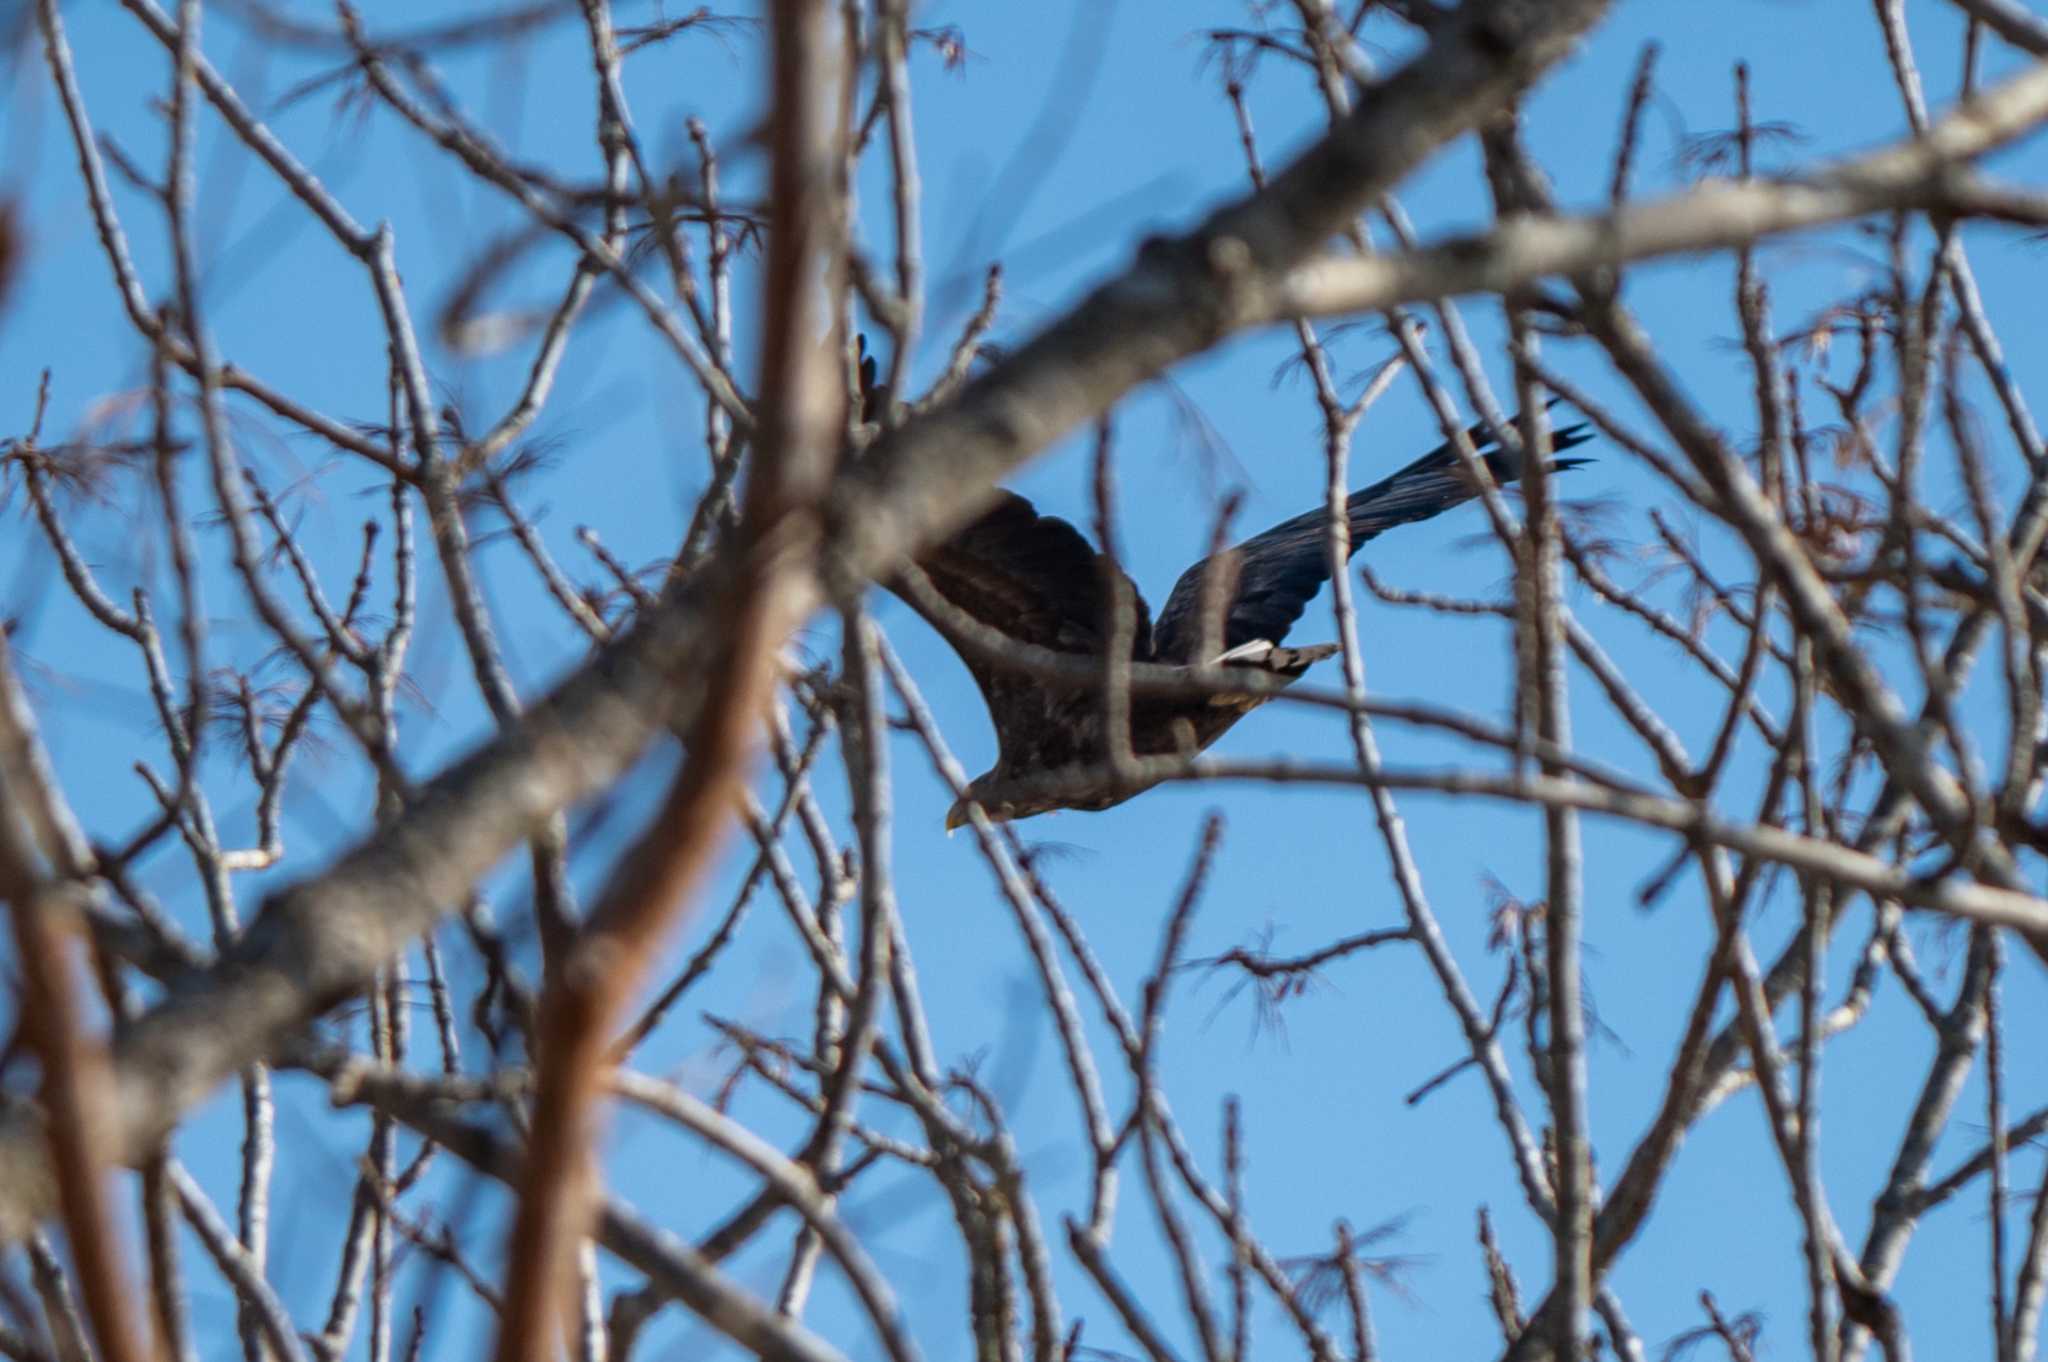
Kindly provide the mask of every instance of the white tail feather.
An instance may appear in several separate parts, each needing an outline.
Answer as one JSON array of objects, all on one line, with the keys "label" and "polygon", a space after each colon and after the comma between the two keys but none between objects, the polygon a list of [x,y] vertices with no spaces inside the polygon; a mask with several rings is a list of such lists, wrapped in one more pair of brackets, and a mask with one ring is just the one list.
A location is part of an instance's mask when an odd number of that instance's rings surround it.
[{"label": "white tail feather", "polygon": [[1269,639],[1254,639],[1224,652],[1215,659],[1214,665],[1237,664],[1254,664],[1265,661],[1274,651],[1277,646]]},{"label": "white tail feather", "polygon": [[1331,644],[1319,644],[1300,647],[1282,647],[1270,640],[1256,639],[1228,650],[1216,658],[1213,665],[1245,665],[1273,671],[1286,671],[1302,668],[1335,654],[1338,646]]}]

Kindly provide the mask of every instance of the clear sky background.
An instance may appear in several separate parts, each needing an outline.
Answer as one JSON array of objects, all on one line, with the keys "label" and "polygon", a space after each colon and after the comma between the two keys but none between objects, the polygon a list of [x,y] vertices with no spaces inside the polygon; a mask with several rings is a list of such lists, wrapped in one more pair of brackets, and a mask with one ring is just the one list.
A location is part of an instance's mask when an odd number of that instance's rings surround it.
[{"label": "clear sky background", "polygon": [[[1221,1099],[1244,1100],[1250,1213],[1277,1252],[1322,1253],[1336,1216],[1361,1228],[1399,1222],[1384,1251],[1411,1256],[1401,1292],[1373,1296],[1385,1357],[1480,1358],[1496,1354],[1472,1212],[1488,1204],[1530,1302],[1549,1280],[1547,1241],[1525,1205],[1480,1081],[1467,1073],[1415,1107],[1401,1098],[1464,1051],[1417,950],[1398,946],[1343,961],[1267,1030],[1228,976],[1181,975],[1165,1038],[1166,1091],[1207,1166],[1217,1172]],[[1128,259],[1146,233],[1183,228],[1248,182],[1207,33],[1251,22],[1233,0],[936,1],[916,22],[960,25],[970,56],[952,73],[925,47],[914,57],[933,315],[913,375],[934,376],[993,259],[1009,272],[993,340],[1021,340]],[[1733,64],[1751,63],[1757,116],[1797,130],[1763,152],[1773,170],[1897,138],[1906,124],[1868,7],[1823,1],[1627,2],[1542,85],[1529,106],[1530,143],[1568,206],[1599,204],[1635,59],[1646,40],[1664,45],[1635,185],[1644,194],[1678,187],[1685,138],[1732,127]],[[1261,937],[1290,953],[1402,919],[1367,803],[1356,791],[1186,786],[1022,829],[1132,1002],[1208,809],[1228,826],[1188,950],[1200,958]],[[898,889],[942,1060],[974,1064],[1004,1101],[1049,1223],[1085,1210],[1086,1150],[1026,954],[972,841],[940,833],[948,796],[915,744],[896,742]],[[1128,569],[1154,605],[1205,545],[1218,498],[1242,487],[1246,532],[1318,503],[1321,425],[1288,333],[1273,331],[1200,356],[1117,410],[1117,450]],[[135,434],[147,356],[119,311],[26,12],[0,6],[8,47],[0,102],[0,189],[24,205],[30,257],[0,323],[0,433],[26,430],[41,369],[53,371],[49,437]],[[209,318],[223,355],[330,415],[382,420],[386,350],[362,272],[209,117],[200,123],[200,243]],[[634,309],[602,297],[579,332],[535,437],[551,461],[528,493],[556,555],[585,582],[602,576],[572,537],[585,524],[636,565],[672,551],[706,474],[697,391]],[[421,330],[478,249],[524,219],[384,110],[342,96],[331,53],[275,50],[223,8],[208,11],[205,51],[364,223],[388,219]],[[1799,1354],[1804,1303],[1795,1214],[1754,1093],[1700,1122],[1612,1282],[1651,1348],[1701,1323],[1697,1292],[1766,1316],[1770,1356]],[[1695,879],[1645,914],[1633,892],[1668,853],[1668,838],[1587,823],[1587,984],[1604,1033],[1590,1056],[1596,1167],[1610,1178],[1654,1111],[1709,932]],[[92,832],[117,838],[154,807],[131,763],[167,764],[132,654],[71,602],[16,493],[0,521],[0,613],[14,617],[57,768]],[[1829,1047],[1822,1139],[1835,1216],[1858,1247],[1932,1041],[1890,979],[1867,1021]],[[510,48],[438,60],[449,89],[519,158],[595,177],[594,108],[582,28],[572,17]],[[761,34],[739,24],[703,29],[631,60],[626,81],[641,136],[665,163],[686,162],[685,117],[706,120],[738,195],[759,181]],[[1427,889],[1476,990],[1491,997],[1506,961],[1485,951],[1493,880],[1526,899],[1543,893],[1540,819],[1503,805],[1403,800]],[[331,1283],[345,1187],[368,1125],[284,1077],[275,1278],[306,1327],[317,1327]],[[698,1013],[792,1034],[810,1026],[809,968],[779,915],[763,905],[712,983],[642,1053],[648,1067],[708,1089],[729,1065]],[[948,1213],[930,1184],[885,1171],[863,1181],[845,1211],[898,1284],[929,1358],[962,1350],[965,1292]],[[1629,297],[1696,398],[1740,439],[1755,424],[1724,258],[1632,271]],[[1447,622],[1363,600],[1362,628],[1373,691],[1504,717],[1511,665],[1505,626]],[[385,493],[373,470],[238,404],[235,436],[291,507],[334,592]],[[1985,1205],[1980,1187],[1921,1226],[1896,1289],[1924,1358],[1989,1358]],[[153,174],[161,168],[167,56],[114,5],[67,7],[85,93],[98,124]],[[685,1236],[726,1215],[739,1188],[719,1159],[668,1129],[619,1119],[607,1169],[618,1192]],[[489,731],[435,571],[425,571],[408,759],[425,774]],[[286,796],[286,871],[237,883],[243,903],[316,867],[368,825],[369,786],[332,733],[326,753],[307,752]],[[1501,594],[1507,560],[1473,508],[1376,540],[1363,557],[1394,584],[1466,597]],[[516,682],[536,696],[585,651],[503,537],[478,551]],[[1721,703],[1664,645],[1575,590],[1571,602],[1695,752],[1709,739]],[[2016,233],[1973,229],[1965,237],[2021,384],[2044,366],[2039,250]],[[1871,282],[1882,245],[1843,230],[1766,251],[1781,330]],[[965,669],[899,602],[875,603],[970,772],[993,761],[993,734]],[[164,551],[136,479],[79,511],[80,536],[116,596],[159,573]],[[1614,535],[1645,549],[1647,505],[1697,520],[1622,451],[1598,444],[1565,490],[1605,506]],[[1472,145],[1439,155],[1400,195],[1426,237],[1483,223],[1489,210]],[[1370,414],[1352,450],[1355,483],[1382,475],[1440,438],[1418,390],[1405,380]],[[1298,70],[1267,61],[1249,86],[1265,158],[1275,164],[1321,129],[1322,106]],[[429,343],[438,393],[479,429],[517,393],[528,350],[465,358]],[[1232,732],[1219,754],[1344,759],[1349,746],[1334,715],[1273,705]],[[1131,1187],[1119,1220],[1116,1261],[1164,1320],[1183,1318],[1151,1213]],[[224,1202],[231,1197],[240,1108],[226,1094],[180,1134],[179,1150]],[[1088,459],[1068,440],[1013,479],[1040,506],[1088,523]],[[674,757],[659,751],[579,844],[578,881],[591,886]],[[1931,1],[1908,6],[1932,101],[1949,104],[1961,70],[1961,21]],[[444,1162],[429,1197],[465,1217],[480,1261],[494,1260],[506,1202]],[[206,601],[220,658],[262,648],[212,529]],[[1632,771],[1649,765],[1578,672],[1573,723],[1584,748]],[[488,1323],[448,1281],[434,1287],[436,1359],[475,1355]],[[1103,1300],[1060,1252],[1059,1294],[1094,1346],[1133,1353]],[[148,287],[169,287],[160,219],[125,185],[116,194]],[[856,1360],[879,1352],[828,1270],[810,1318]],[[196,934],[205,920],[188,861],[167,844],[144,877]],[[550,306],[568,266],[551,249],[498,291],[499,306]],[[1382,726],[1385,755],[1400,766],[1491,759],[1424,734]],[[2005,989],[2014,1036],[2048,1026],[2041,969],[2019,959]],[[1917,921],[1911,931],[1943,996],[1954,991],[1962,934]],[[789,1244],[780,1224],[730,1266],[772,1296]],[[1983,1138],[1980,1068],[1934,1167],[1944,1169]],[[195,1257],[202,1337],[227,1347],[232,1304]],[[2048,1098],[2038,1047],[2016,1047],[2010,1108],[2024,1114]],[[702,1330],[671,1310],[638,1356],[701,1356]],[[470,13],[466,4],[368,4],[372,32]],[[1364,372],[1393,348],[1371,325],[1335,342],[1340,373]],[[735,1111],[780,1140],[799,1129],[786,1106],[745,1087]],[[1561,368],[1633,414],[1596,355],[1556,345]],[[233,841],[253,828],[252,789],[223,775],[215,797]],[[692,947],[745,869],[732,854],[676,951]],[[1782,889],[1753,931],[1767,960],[1798,922]],[[524,886],[508,872],[493,887],[508,928],[529,931]],[[869,241],[887,240],[879,157],[862,187]],[[1861,904],[1836,940],[1836,999],[1870,916]],[[1466,311],[1503,393],[1496,310]],[[1963,504],[1950,463],[1933,459],[1925,493],[1942,510]],[[1292,1330],[1262,1305],[1255,1349],[1293,1356]],[[2039,143],[1997,162],[2031,184],[2048,180]],[[820,621],[802,639],[814,656],[836,655],[835,630]],[[1294,637],[1334,637],[1325,597]],[[1384,22],[1367,30],[1391,63],[1407,39]],[[1753,783],[1767,755],[1750,738],[1737,759]],[[2015,1186],[2038,1186],[2040,1157],[2016,1158]],[[757,283],[750,263],[735,285],[744,320]],[[1991,44],[1989,79],[2017,64]],[[659,13],[627,3],[622,25]]]}]

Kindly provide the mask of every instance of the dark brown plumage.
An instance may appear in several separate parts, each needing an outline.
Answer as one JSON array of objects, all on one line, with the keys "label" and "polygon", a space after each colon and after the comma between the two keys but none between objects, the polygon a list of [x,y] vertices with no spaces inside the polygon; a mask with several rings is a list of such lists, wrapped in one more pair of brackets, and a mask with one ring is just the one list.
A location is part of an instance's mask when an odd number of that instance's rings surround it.
[{"label": "dark brown plumage", "polygon": [[[985,513],[919,558],[916,565],[946,607],[1012,640],[1061,653],[1101,660],[1107,647],[1109,571],[1121,577],[1133,606],[1131,658],[1136,662],[1194,667],[1204,638],[1199,617],[1210,558],[1184,571],[1155,622],[1134,584],[1067,521],[1040,513],[1023,497],[1005,490]],[[889,583],[959,651],[986,699],[1000,747],[995,767],[973,780],[948,815],[948,829],[964,824],[971,801],[998,822],[1065,808],[1099,810],[1116,805],[1146,786],[1107,779],[1102,684],[1068,683],[991,660],[962,637],[948,611],[927,608],[907,583]],[[1325,510],[1317,507],[1225,550],[1215,599],[1224,603],[1223,617],[1210,633],[1218,654],[1208,660],[1292,682],[1337,645],[1279,646],[1329,576]],[[1352,551],[1392,526],[1428,519],[1477,495],[1448,442],[1391,475],[1352,494],[1347,501]],[[1131,752],[1140,757],[1202,751],[1269,696],[1245,693],[1189,700],[1135,694],[1130,699]],[[1496,481],[1513,483],[1520,471],[1479,426],[1470,432]],[[1057,772],[1091,770],[1100,778],[1054,792],[1032,788]],[[1582,425],[1555,432],[1553,447],[1567,449],[1590,438]],[[1587,461],[1569,458],[1551,464],[1560,471]]]},{"label": "dark brown plumage", "polygon": [[[1208,557],[1184,571],[1155,621],[1134,584],[1067,520],[1040,514],[1027,499],[1005,490],[981,516],[918,558],[915,565],[947,608],[931,608],[930,594],[901,579],[887,583],[959,651],[985,697],[1000,745],[996,766],[973,780],[947,817],[948,830],[965,823],[970,801],[998,822],[1063,808],[1099,810],[1118,804],[1146,786],[1107,778],[1103,682],[1069,682],[994,661],[959,628],[960,615],[1021,644],[1100,661],[1107,650],[1109,572],[1116,572],[1133,607],[1131,660],[1189,668],[1202,661],[1201,611]],[[1218,663],[1290,682],[1337,649],[1332,643],[1282,648],[1285,635],[1329,577],[1325,510],[1317,507],[1224,551],[1215,596],[1225,608],[1210,633]],[[1391,526],[1430,518],[1477,495],[1448,442],[1390,476],[1352,494],[1347,501],[1352,552]],[[1133,693],[1129,708],[1130,747],[1136,757],[1197,753],[1271,696],[1246,693],[1183,699]],[[1479,425],[1470,434],[1496,480],[1509,484],[1520,471]],[[1580,425],[1555,432],[1553,446],[1563,450],[1591,438]],[[1085,769],[1094,777],[1048,792],[1046,776]],[[1572,458],[1551,465],[1564,470],[1586,461]]]}]

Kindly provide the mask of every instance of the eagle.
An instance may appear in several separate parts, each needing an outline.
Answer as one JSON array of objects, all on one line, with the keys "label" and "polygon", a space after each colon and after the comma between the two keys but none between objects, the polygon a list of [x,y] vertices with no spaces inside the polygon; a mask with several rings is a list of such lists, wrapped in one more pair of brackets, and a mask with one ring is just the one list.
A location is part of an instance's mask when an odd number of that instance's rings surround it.
[{"label": "eagle", "polygon": [[[1305,511],[1186,569],[1155,619],[1122,568],[1065,519],[1040,513],[1025,497],[1004,489],[981,516],[914,559],[914,570],[884,582],[944,637],[965,662],[983,694],[999,741],[996,765],[970,782],[945,818],[948,832],[966,824],[976,804],[991,821],[1017,820],[1060,809],[1100,811],[1147,789],[1148,782],[1117,776],[1106,744],[1105,663],[1111,636],[1110,592],[1115,589],[1129,612],[1124,622],[1131,662],[1194,669],[1204,664],[1244,670],[1286,685],[1338,650],[1335,644],[1283,647],[1286,635],[1330,576],[1326,507]],[[1449,442],[1347,498],[1351,552],[1395,525],[1429,519],[1479,494]],[[1275,691],[1269,683],[1254,693],[1211,693],[1193,698],[1132,692],[1127,703],[1131,756],[1191,755],[1208,747]],[[1000,638],[1096,662],[1091,681],[1007,663],[973,636],[991,631]],[[1518,457],[1502,449],[1481,425],[1469,435],[1497,484],[1519,477]],[[1555,431],[1552,447],[1565,450],[1591,438],[1582,424]],[[1589,461],[1559,458],[1549,465],[1560,472]]]},{"label": "eagle", "polygon": [[[968,666],[986,702],[999,744],[995,766],[970,782],[945,819],[948,832],[966,824],[976,804],[991,821],[1011,821],[1061,809],[1105,810],[1148,788],[1148,782],[1116,778],[1107,745],[1103,663],[1112,637],[1110,603],[1113,588],[1129,612],[1123,622],[1131,662],[1189,669],[1220,666],[1259,674],[1285,686],[1337,651],[1337,644],[1283,647],[1288,631],[1329,578],[1328,508],[1307,510],[1184,570],[1156,619],[1124,570],[1065,519],[1040,513],[1027,498],[1003,489],[985,513],[914,559],[914,571],[884,583],[936,629]],[[1478,496],[1478,490],[1449,441],[1346,499],[1351,552],[1393,526],[1429,519]],[[1131,756],[1189,755],[1205,749],[1274,693],[1271,684],[1249,693],[1220,692],[1193,698],[1133,692],[1127,704]],[[976,642],[976,631],[1097,663],[1093,681],[1062,678],[1007,662]],[[1482,422],[1467,433],[1497,484],[1519,479],[1519,457],[1502,448]],[[1552,434],[1553,449],[1568,449],[1592,438],[1585,425],[1573,425]],[[1589,459],[1553,459],[1552,471],[1568,471]]]}]

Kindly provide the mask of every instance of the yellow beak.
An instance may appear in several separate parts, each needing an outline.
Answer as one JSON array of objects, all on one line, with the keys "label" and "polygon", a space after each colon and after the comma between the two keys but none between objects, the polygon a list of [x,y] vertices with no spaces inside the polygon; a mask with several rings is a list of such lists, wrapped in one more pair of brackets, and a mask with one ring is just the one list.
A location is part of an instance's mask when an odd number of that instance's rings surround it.
[{"label": "yellow beak", "polygon": [[954,831],[971,823],[971,816],[968,810],[969,806],[963,801],[958,801],[949,809],[945,823],[946,832],[950,836]]}]

